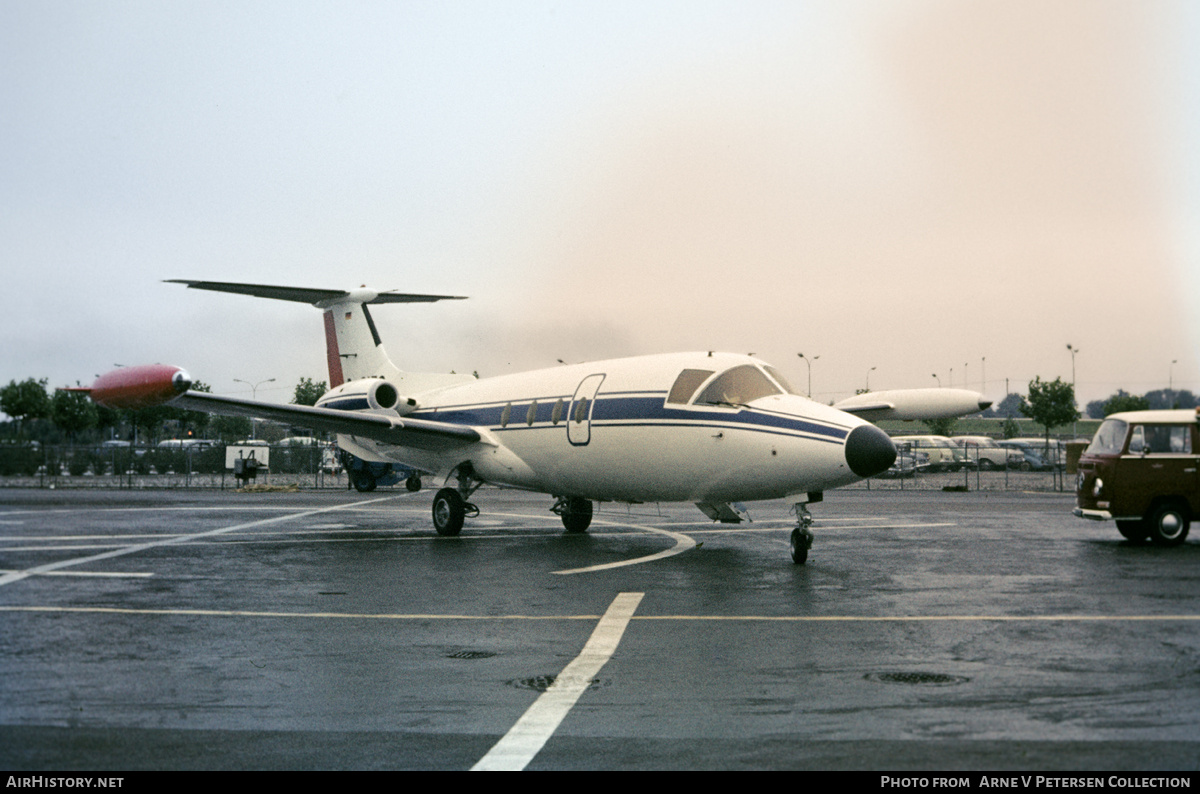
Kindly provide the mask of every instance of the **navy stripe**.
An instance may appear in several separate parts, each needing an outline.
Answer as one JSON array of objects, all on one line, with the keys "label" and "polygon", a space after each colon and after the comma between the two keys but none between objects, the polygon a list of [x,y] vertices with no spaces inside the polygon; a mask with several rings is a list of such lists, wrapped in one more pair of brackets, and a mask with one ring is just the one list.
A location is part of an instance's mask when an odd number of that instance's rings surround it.
[{"label": "navy stripe", "polygon": [[[798,433],[831,441],[841,441],[848,435],[849,429],[811,420],[800,419],[793,416],[747,408],[728,412],[718,409],[666,407],[663,402],[664,394],[651,392],[653,396],[633,397],[597,396],[592,411],[592,421],[605,426],[705,426],[752,430],[788,435]],[[412,416],[438,421],[476,426],[485,426],[495,430],[529,429],[526,420],[530,401],[512,403],[507,428],[499,427],[504,405],[470,406],[464,405],[446,409],[421,410],[414,412]],[[565,407],[559,424],[565,424],[569,397],[539,399],[534,426],[549,424],[555,401],[562,399]]]}]

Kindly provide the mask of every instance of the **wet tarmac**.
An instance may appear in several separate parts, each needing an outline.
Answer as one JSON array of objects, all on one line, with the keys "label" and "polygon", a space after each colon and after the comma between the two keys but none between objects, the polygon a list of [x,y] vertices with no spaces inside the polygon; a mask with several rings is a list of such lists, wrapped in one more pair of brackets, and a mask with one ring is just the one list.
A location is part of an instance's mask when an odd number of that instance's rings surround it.
[{"label": "wet tarmac", "polygon": [[545,769],[1194,770],[1200,767],[1200,539],[1172,549],[1129,544],[1111,526],[1074,519],[1070,494],[833,491],[814,508],[816,541],[806,566],[793,566],[788,555],[789,504],[751,503],[751,524],[713,525],[693,505],[600,506],[588,535],[566,535],[547,497],[484,488],[473,497],[483,512],[456,538],[438,538],[430,523],[431,491],[264,493],[0,489],[0,768],[8,770],[269,769]]}]

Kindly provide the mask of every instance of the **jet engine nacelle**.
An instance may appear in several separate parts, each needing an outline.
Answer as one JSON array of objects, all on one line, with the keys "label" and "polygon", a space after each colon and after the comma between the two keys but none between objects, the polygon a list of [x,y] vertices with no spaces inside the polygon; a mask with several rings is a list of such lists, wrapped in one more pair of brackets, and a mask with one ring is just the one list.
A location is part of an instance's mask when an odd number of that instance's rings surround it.
[{"label": "jet engine nacelle", "polygon": [[987,409],[992,403],[977,392],[968,390],[943,388],[893,390],[863,393],[837,403],[833,407],[871,421],[888,419],[911,420],[938,419],[962,416]]},{"label": "jet engine nacelle", "polygon": [[324,395],[317,403],[318,407],[348,410],[357,410],[370,409],[374,411],[393,411],[402,416],[416,409],[416,401],[410,398],[403,398],[393,384],[383,378],[368,378],[345,383]]}]

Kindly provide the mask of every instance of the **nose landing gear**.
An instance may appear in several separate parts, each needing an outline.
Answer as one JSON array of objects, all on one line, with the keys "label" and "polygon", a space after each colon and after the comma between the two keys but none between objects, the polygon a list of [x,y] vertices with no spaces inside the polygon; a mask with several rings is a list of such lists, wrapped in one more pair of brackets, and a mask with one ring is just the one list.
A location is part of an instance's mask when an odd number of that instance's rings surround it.
[{"label": "nose landing gear", "polygon": [[814,535],[810,528],[813,521],[813,517],[807,508],[808,504],[816,503],[823,500],[823,492],[809,492],[807,501],[795,503],[795,508],[798,526],[792,532],[790,538],[790,552],[793,563],[799,565],[805,563],[814,539]]}]

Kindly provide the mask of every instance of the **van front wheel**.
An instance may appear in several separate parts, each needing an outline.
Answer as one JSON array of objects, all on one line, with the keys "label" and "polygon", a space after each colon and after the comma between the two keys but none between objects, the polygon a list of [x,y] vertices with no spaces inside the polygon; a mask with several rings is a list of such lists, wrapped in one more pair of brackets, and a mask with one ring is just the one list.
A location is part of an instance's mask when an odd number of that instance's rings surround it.
[{"label": "van front wheel", "polygon": [[1153,512],[1148,523],[1148,533],[1152,542],[1161,546],[1175,546],[1183,543],[1187,536],[1189,529],[1189,517],[1186,509],[1175,503],[1161,505]]}]

